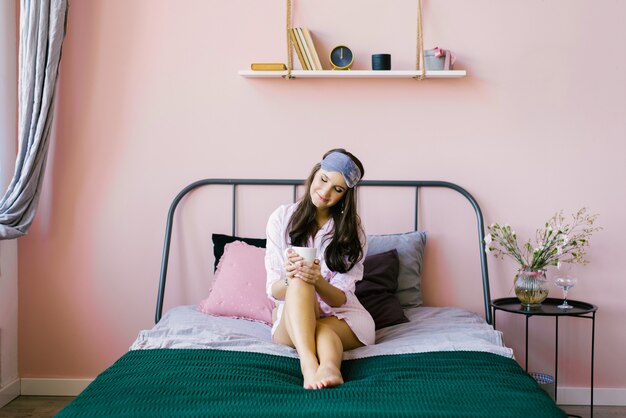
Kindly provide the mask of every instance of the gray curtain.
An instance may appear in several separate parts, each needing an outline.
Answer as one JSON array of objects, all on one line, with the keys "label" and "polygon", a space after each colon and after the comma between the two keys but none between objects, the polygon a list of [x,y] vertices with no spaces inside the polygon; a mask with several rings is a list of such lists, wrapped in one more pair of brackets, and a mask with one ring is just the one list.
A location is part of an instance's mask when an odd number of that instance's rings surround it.
[{"label": "gray curtain", "polygon": [[[45,169],[53,114],[55,90],[63,40],[66,30],[67,11],[68,7],[67,0],[21,0],[20,20],[18,99],[18,152],[14,176],[5,194],[0,202],[0,239],[10,239],[20,237],[26,233],[34,218],[41,190]],[[15,140],[12,138],[0,138],[4,141]]]}]

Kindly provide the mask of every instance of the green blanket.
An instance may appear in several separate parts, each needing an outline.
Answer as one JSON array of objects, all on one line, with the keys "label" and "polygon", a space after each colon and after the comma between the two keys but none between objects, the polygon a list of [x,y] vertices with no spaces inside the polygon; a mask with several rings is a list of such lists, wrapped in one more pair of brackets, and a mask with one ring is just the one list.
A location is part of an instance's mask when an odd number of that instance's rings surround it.
[{"label": "green blanket", "polygon": [[440,352],[386,356],[344,361],[342,370],[346,383],[336,388],[317,390],[303,390],[298,360],[264,354],[213,350],[158,349],[128,352],[101,374],[71,403],[56,416],[61,417],[283,417],[499,417],[562,417],[567,416],[514,360],[488,353],[476,352]]}]

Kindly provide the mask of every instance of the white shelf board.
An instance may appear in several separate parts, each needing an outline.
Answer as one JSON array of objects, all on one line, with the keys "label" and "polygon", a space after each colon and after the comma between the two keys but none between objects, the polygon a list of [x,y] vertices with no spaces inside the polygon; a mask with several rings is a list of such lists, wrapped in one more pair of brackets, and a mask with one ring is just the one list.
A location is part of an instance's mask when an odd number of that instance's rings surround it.
[{"label": "white shelf board", "polygon": [[[418,76],[422,72],[415,70],[394,70],[384,71],[362,70],[325,70],[321,71],[309,70],[291,70],[291,76],[295,78],[410,78]],[[239,75],[243,77],[256,78],[275,78],[284,77],[288,71],[264,71],[240,70]],[[466,70],[430,71],[426,70],[425,78],[460,78],[466,76]]]}]

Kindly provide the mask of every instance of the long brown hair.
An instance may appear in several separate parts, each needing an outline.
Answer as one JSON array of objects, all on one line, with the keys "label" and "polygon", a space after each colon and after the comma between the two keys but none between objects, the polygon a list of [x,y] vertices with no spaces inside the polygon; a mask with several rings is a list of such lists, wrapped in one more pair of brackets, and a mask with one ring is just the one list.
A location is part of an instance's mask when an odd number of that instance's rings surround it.
[{"label": "long brown hair", "polygon": [[[362,235],[361,221],[357,211],[355,188],[347,188],[341,200],[329,209],[334,222],[333,230],[327,235],[332,235],[331,242],[327,247],[324,255],[326,263],[331,271],[342,273],[349,271],[364,255],[361,241]],[[315,216],[316,208],[311,200],[310,189],[316,173],[320,170],[321,164],[317,163],[313,168],[305,183],[305,194],[300,201],[289,222],[287,229],[291,244],[295,246],[308,246],[309,239],[313,238],[318,229]],[[344,149],[339,148],[331,150],[324,154],[324,159],[329,153],[340,152],[350,157],[360,170],[362,179],[364,175],[364,169],[362,163],[353,155]]]}]

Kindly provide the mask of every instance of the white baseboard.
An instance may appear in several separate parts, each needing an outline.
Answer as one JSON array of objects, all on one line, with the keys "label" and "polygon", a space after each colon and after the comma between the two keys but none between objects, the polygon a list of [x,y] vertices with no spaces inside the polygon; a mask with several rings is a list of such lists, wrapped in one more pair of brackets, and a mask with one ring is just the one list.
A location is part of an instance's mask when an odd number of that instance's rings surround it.
[{"label": "white baseboard", "polygon": [[[557,403],[560,405],[590,405],[590,388],[570,387],[558,388]],[[626,406],[626,389],[622,388],[594,388],[594,405],[611,406]]]},{"label": "white baseboard", "polygon": [[21,395],[34,396],[76,396],[86,388],[94,379],[55,379],[23,378],[21,381]]},{"label": "white baseboard", "polygon": [[0,388],[0,409],[4,406],[20,395],[20,379],[15,379],[14,381]]},{"label": "white baseboard", "polygon": [[[21,393],[21,395],[40,396],[76,396],[91,383],[94,379],[49,379],[25,378],[17,381],[8,386],[0,392],[0,406],[5,397],[10,398],[7,403]],[[594,405],[613,406],[626,406],[626,388],[596,388],[594,391]],[[587,388],[569,387],[558,388],[558,396],[557,400],[559,405],[589,405],[590,401],[590,390]]]}]

